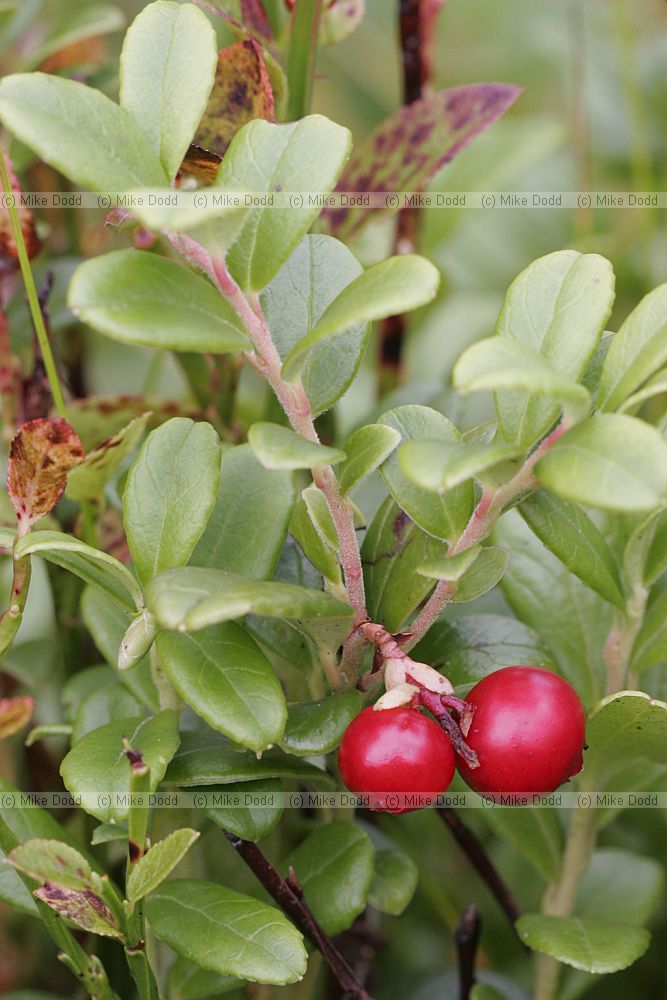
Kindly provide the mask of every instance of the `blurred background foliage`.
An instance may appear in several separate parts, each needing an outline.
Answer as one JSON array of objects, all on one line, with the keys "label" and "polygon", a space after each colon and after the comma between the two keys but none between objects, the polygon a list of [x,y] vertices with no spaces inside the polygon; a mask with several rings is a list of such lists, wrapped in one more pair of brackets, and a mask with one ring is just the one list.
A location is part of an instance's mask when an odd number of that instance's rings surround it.
[{"label": "blurred background foliage", "polygon": [[[448,0],[440,12],[432,84],[437,89],[472,82],[504,81],[525,89],[514,107],[436,176],[430,187],[436,191],[662,191],[667,171],[667,6],[663,0]],[[489,399],[457,398],[448,385],[452,364],[468,343],[490,334],[508,283],[535,257],[566,246],[610,257],[617,275],[617,302],[610,326],[614,330],[640,297],[667,278],[667,234],[664,210],[530,208],[427,210],[422,213],[419,249],[443,271],[439,299],[411,319],[402,378],[388,399],[379,401],[373,341],[359,378],[325,425],[330,439],[342,440],[357,423],[401,401],[428,403],[441,409],[463,429],[491,414]],[[529,962],[483,884],[472,873],[435,813],[371,817],[375,837],[385,830],[413,859],[421,875],[416,895],[401,919],[374,917],[365,932],[378,944],[373,987],[377,1000],[438,1000],[456,996],[453,934],[465,905],[476,900],[484,916],[479,966],[483,979],[510,1000],[529,997]],[[55,273],[49,308],[56,349],[73,395],[136,393],[193,402],[181,369],[171,357],[121,345],[76,325],[64,304],[68,279],[79,259],[129,244],[127,236],[104,228],[100,211],[49,209],[38,217],[45,250],[34,264],[39,283],[49,268]],[[353,36],[320,54],[314,109],[350,127],[358,140],[400,105],[400,68],[397,46],[396,3],[368,0],[365,19]],[[108,5],[78,0],[0,2],[0,69],[5,73],[40,65],[58,71],[51,40],[66,35],[72,20],[106,7],[104,36],[81,45],[67,71],[115,96],[117,58],[124,25],[145,5],[137,0],[120,0]],[[16,683],[39,687],[38,723],[62,721],[58,690],[78,665],[100,662],[78,614],[80,588],[75,578],[60,572],[55,597],[45,567],[36,559],[25,624],[4,665]],[[60,968],[39,924],[0,906],[0,993],[24,1000],[71,995],[69,974]],[[631,970],[598,980],[569,969],[560,996],[606,1000],[667,997],[667,915],[660,872],[648,872],[646,890],[657,907],[652,948]],[[624,848],[664,862],[667,822],[662,811],[627,811],[601,833],[601,846],[609,853],[597,876],[609,880],[623,872]],[[0,744],[0,773],[24,787],[59,788],[57,739],[23,750],[20,736]],[[526,909],[536,909],[545,882],[518,852],[495,834],[488,815],[465,814]],[[215,827],[205,831],[195,860],[185,859],[180,875],[215,879],[252,894],[257,887]],[[68,190],[68,183],[13,141],[11,153],[26,190]],[[243,424],[276,411],[251,370],[244,370],[236,417]],[[294,813],[262,843],[268,856],[281,858],[318,817]],[[370,226],[352,248],[366,265],[391,252],[393,224]],[[18,293],[9,312],[13,344],[28,368],[33,335],[24,298]],[[282,995],[299,1000],[326,995],[316,955],[305,982],[289,989],[256,988],[256,1000]],[[474,613],[511,613],[498,588],[477,603]],[[355,499],[370,517],[381,494],[371,480]],[[85,842],[90,840],[90,818],[69,812],[62,817]],[[119,983],[124,973],[114,947],[101,945],[100,956]],[[189,817],[157,813],[155,839]],[[650,671],[647,690],[659,697],[667,694],[664,672]],[[274,25],[285,19],[281,0],[266,4]],[[216,18],[222,46],[233,39]]]}]

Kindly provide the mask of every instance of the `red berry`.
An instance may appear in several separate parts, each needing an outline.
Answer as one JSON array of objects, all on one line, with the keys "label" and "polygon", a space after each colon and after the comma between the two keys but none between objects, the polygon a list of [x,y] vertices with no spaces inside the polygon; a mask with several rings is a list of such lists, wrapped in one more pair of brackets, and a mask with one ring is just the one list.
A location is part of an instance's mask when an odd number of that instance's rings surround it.
[{"label": "red berry", "polygon": [[[338,760],[341,776],[348,790],[369,795],[372,808],[397,814],[431,804],[434,795],[444,792],[451,782],[455,768],[454,752],[449,739],[437,723],[417,710],[403,707],[381,710],[368,707],[356,716],[345,732],[339,749]],[[404,793],[415,796],[414,800],[403,802],[391,793]]]},{"label": "red berry", "polygon": [[465,700],[476,708],[466,742],[478,755],[479,767],[472,769],[462,761],[458,761],[459,772],[470,787],[481,793],[548,793],[579,772],[584,764],[582,752],[585,741],[585,712],[579,696],[568,683],[556,674],[543,669],[526,666],[512,666],[495,671],[484,678],[472,689]]}]

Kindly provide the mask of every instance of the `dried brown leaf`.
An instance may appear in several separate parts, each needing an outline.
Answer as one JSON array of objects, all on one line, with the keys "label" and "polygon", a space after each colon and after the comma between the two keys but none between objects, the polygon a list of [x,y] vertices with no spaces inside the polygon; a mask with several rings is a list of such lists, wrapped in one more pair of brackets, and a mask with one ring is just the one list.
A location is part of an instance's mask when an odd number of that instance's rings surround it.
[{"label": "dried brown leaf", "polygon": [[18,520],[20,534],[24,534],[35,521],[49,513],[60,498],[66,485],[68,471],[83,460],[84,452],[81,441],[69,423],[64,418],[44,418],[30,421],[20,427],[12,442],[8,466],[7,490]]}]

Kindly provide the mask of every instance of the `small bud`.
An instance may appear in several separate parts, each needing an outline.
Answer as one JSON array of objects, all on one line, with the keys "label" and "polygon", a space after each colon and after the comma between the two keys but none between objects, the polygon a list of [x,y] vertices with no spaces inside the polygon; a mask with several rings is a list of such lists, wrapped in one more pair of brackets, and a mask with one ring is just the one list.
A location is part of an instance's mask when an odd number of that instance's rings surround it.
[{"label": "small bud", "polygon": [[375,711],[380,711],[400,707],[409,706],[412,702],[415,696],[419,694],[419,688],[411,684],[403,683],[393,687],[380,697],[373,707]]},{"label": "small bud", "polygon": [[134,666],[146,655],[154,640],[156,633],[155,618],[146,610],[132,621],[125,634],[120,646],[118,658],[118,669],[127,670]]},{"label": "small bud", "polygon": [[449,680],[430,665],[405,659],[404,664],[405,673],[408,680],[412,680],[422,687],[441,695],[447,695],[452,693],[454,689]]}]

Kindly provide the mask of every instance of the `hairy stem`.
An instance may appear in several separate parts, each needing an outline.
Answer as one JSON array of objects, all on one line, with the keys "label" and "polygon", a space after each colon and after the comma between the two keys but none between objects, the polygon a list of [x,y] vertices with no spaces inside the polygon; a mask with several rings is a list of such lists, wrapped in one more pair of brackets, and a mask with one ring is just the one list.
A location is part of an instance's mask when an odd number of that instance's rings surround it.
[{"label": "hairy stem", "polygon": [[[537,446],[510,480],[495,490],[483,492],[463,532],[448,548],[447,555],[454,556],[483,541],[491,532],[507,504],[525,492],[535,488],[538,484],[533,471],[536,463],[570,427],[564,418],[553,431]],[[456,583],[441,580],[411,626],[401,645],[403,649],[409,650],[420,641],[437,619],[456,591]]]},{"label": "hairy stem", "polygon": [[7,168],[4,151],[0,150],[0,176],[7,199],[7,208],[29,306],[56,410],[61,417],[67,417],[67,412],[54,358],[46,329],[22,230]]},{"label": "hairy stem", "polygon": [[293,872],[290,873],[290,879],[286,880],[278,873],[257,845],[225,831],[226,837],[251,870],[261,884],[300,931],[318,948],[344,992],[345,997],[351,1000],[373,1000],[356,977],[353,971],[332,940],[326,935],[313,916],[304,899]]}]

